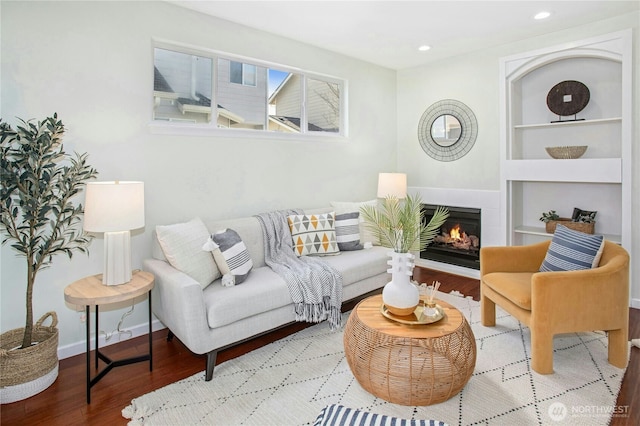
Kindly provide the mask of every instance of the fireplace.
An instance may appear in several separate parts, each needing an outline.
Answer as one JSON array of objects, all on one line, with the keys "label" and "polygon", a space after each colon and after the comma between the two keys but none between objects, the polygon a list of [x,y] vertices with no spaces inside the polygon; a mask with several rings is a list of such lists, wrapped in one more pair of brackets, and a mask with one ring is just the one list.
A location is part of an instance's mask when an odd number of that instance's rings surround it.
[{"label": "fireplace", "polygon": [[[432,243],[419,254],[421,258],[479,270],[479,259],[481,228],[481,210],[474,208],[455,207],[449,206],[449,217],[440,229]],[[428,224],[437,206],[422,204],[422,221]]]}]

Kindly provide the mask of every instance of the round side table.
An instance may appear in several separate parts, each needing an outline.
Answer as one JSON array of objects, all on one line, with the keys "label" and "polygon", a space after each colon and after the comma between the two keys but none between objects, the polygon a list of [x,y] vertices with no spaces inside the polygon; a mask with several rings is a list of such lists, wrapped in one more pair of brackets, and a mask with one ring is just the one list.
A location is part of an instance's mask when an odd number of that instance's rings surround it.
[{"label": "round side table", "polygon": [[451,305],[443,301],[436,301],[445,311],[445,317],[436,323],[415,325],[404,324],[384,317],[381,312],[382,302],[381,294],[363,300],[353,310],[344,329],[344,343],[346,359],[355,377],[361,386],[370,393],[387,401],[401,405],[422,406],[434,404],[447,400],[459,392],[469,380],[475,367],[476,355],[476,343],[471,328],[461,312]]},{"label": "round side table", "polygon": [[[90,389],[113,368],[143,361],[149,361],[149,370],[152,371],[152,316],[151,291],[154,286],[154,275],[144,271],[137,271],[133,273],[131,281],[118,285],[104,285],[99,275],[88,276],[70,284],[64,290],[65,301],[77,305],[85,305],[86,313],[86,395],[87,405],[91,402]],[[148,338],[149,354],[118,360],[113,360],[101,352],[98,345],[99,339],[99,305],[114,303],[131,300],[143,294],[148,293],[148,321],[149,331]],[[91,359],[90,354],[91,348],[90,312],[91,306],[95,306],[95,367],[97,371],[99,359],[106,363],[106,367],[95,376],[91,378]]]}]

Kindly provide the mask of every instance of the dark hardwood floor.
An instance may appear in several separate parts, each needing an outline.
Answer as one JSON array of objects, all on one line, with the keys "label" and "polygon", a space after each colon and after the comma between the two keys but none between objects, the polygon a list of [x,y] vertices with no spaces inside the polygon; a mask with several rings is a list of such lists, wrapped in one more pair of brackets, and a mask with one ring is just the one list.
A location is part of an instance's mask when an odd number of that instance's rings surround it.
[{"label": "dark hardwood floor", "polygon": [[[192,355],[176,338],[171,342],[166,341],[167,330],[153,332],[153,372],[149,371],[148,362],[115,368],[92,388],[90,405],[86,405],[85,371],[85,354],[61,360],[58,378],[54,384],[42,393],[25,400],[1,406],[0,421],[2,425],[126,425],[127,420],[122,417],[121,411],[134,398],[204,370],[204,357]],[[630,360],[617,401],[618,407],[627,407],[628,416],[614,418],[611,425],[640,425],[640,349],[632,347]],[[441,291],[448,292],[454,289],[479,301],[479,284],[477,280],[421,268],[415,268],[416,281],[430,283],[435,280],[441,282]],[[291,325],[221,352],[216,360],[220,363],[236,357],[309,326],[303,323]],[[103,352],[115,359],[145,354],[148,352],[146,335],[103,348]],[[630,338],[640,338],[640,309],[630,309]],[[345,310],[351,309],[355,303],[345,304]]]}]

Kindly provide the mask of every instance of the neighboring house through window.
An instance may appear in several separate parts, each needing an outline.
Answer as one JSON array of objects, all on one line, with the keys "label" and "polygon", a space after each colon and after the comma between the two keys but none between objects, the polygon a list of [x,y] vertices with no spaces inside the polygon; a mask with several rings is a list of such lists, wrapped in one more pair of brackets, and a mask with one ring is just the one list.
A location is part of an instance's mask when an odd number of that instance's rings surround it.
[{"label": "neighboring house through window", "polygon": [[345,87],[344,80],[280,66],[272,66],[266,62],[255,60],[235,60],[232,55],[200,49],[158,44],[154,49],[154,101],[153,118],[157,121],[206,125],[213,128],[242,129],[301,134],[318,134],[323,133],[345,135],[344,113],[346,109],[344,93]]}]

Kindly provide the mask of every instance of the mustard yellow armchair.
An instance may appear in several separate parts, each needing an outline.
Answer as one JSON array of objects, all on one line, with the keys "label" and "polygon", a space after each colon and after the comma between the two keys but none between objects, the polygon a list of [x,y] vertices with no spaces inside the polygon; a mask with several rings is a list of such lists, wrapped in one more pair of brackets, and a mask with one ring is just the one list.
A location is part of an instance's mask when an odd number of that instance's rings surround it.
[{"label": "mustard yellow armchair", "polygon": [[609,363],[620,368],[626,368],[628,361],[629,270],[629,256],[625,249],[609,241],[605,243],[599,267],[587,270],[552,272],[538,272],[550,243],[549,241],[526,246],[482,247],[480,254],[481,296],[481,321],[484,326],[496,326],[495,308],[496,304],[530,328],[531,337],[532,369],[541,374],[553,374],[553,338],[555,334],[573,332],[602,330],[608,332],[608,357]]}]

